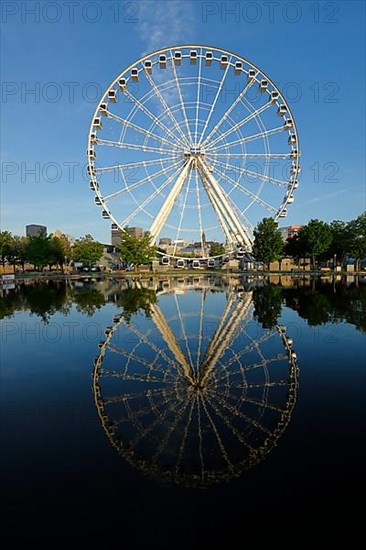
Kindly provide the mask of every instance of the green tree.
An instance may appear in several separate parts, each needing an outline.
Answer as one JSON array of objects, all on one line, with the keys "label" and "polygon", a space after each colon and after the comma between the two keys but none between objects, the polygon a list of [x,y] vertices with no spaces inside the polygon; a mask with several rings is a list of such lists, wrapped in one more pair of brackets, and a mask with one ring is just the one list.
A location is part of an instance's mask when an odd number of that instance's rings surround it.
[{"label": "green tree", "polygon": [[95,242],[93,238],[89,233],[83,237],[77,240],[74,245],[72,253],[74,259],[85,264],[90,265],[95,263],[99,261],[103,253],[103,245],[96,241]]},{"label": "green tree", "polygon": [[0,255],[3,268],[5,267],[5,261],[7,260],[11,245],[12,241],[12,234],[8,231],[1,231],[0,234]]},{"label": "green tree", "polygon": [[156,257],[157,247],[151,244],[151,236],[149,232],[145,232],[142,237],[135,237],[129,234],[126,226],[124,233],[122,234],[120,243],[118,247],[120,258],[130,264],[134,264],[136,269],[139,264],[148,264]]},{"label": "green tree", "polygon": [[334,220],[330,225],[331,235],[332,233],[332,239],[328,251],[328,257],[334,257],[337,263],[343,263],[345,256],[349,253],[351,248],[352,236],[348,226],[345,222],[338,220]]},{"label": "green tree", "polygon": [[355,269],[358,271],[360,268],[360,260],[366,257],[366,211],[354,220],[348,223],[347,228],[349,232],[350,236],[350,243],[349,252],[355,259]]},{"label": "green tree", "polygon": [[56,237],[60,243],[61,249],[62,247],[63,259],[64,257],[63,263],[65,264],[69,263],[70,260],[72,256],[72,252],[71,243],[69,236],[65,234],[60,231],[56,231],[54,235],[55,239]]},{"label": "green tree", "polygon": [[328,251],[332,241],[332,234],[330,226],[325,222],[313,218],[308,224],[302,227],[299,231],[299,237],[303,245],[305,255],[310,255],[312,262],[312,268],[315,269],[316,265],[316,259],[321,255]]},{"label": "green tree", "polygon": [[20,263],[24,272],[24,265],[28,258],[27,255],[27,251],[28,239],[29,238],[15,235],[12,236],[10,245],[7,256],[8,262],[12,263],[14,272],[15,272],[15,266]]},{"label": "green tree", "polygon": [[212,256],[218,256],[225,253],[225,246],[222,244],[217,242],[213,242],[211,246],[209,255]]},{"label": "green tree", "polygon": [[278,229],[278,224],[271,218],[265,218],[260,222],[258,223],[256,229],[254,229],[254,237],[253,254],[256,259],[266,264],[269,270],[270,262],[278,260],[281,258],[283,251],[284,243],[281,234]]},{"label": "green tree", "polygon": [[35,268],[43,270],[45,266],[49,265],[53,265],[55,262],[55,258],[53,244],[51,235],[47,236],[44,232],[34,236],[29,237],[27,242],[25,246],[25,255],[30,263],[36,267]]}]

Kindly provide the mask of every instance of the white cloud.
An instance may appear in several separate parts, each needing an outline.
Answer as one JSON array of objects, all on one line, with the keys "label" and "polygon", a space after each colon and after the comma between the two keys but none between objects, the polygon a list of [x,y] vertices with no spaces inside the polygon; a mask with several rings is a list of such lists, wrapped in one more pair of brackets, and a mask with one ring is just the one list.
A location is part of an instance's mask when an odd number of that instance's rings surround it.
[{"label": "white cloud", "polygon": [[194,34],[195,21],[194,14],[193,3],[185,0],[160,0],[156,3],[149,0],[142,0],[139,4],[139,21],[137,29],[141,39],[144,43],[146,49],[144,54],[164,47],[190,43]]}]

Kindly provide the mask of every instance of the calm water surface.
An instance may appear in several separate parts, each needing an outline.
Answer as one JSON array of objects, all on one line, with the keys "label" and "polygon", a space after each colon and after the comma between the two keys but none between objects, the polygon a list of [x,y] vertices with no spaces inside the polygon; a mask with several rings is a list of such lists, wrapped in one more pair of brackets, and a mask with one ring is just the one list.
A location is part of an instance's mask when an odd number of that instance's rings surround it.
[{"label": "calm water surface", "polygon": [[[221,541],[225,547],[232,547],[236,538],[260,540],[265,536],[281,541],[290,525],[295,525],[306,536],[320,528],[328,541],[345,533],[356,549],[357,523],[346,519],[360,490],[363,473],[364,377],[366,317],[366,285],[364,280],[334,281],[274,277],[271,281],[200,276],[145,281],[107,280],[51,281],[33,284],[22,283],[2,295],[0,310],[2,327],[1,430],[3,502],[6,506],[3,531],[10,541],[41,541],[48,545],[63,536],[81,544],[98,541],[110,548],[184,548]],[[331,527],[324,519],[325,510],[333,519]]]}]

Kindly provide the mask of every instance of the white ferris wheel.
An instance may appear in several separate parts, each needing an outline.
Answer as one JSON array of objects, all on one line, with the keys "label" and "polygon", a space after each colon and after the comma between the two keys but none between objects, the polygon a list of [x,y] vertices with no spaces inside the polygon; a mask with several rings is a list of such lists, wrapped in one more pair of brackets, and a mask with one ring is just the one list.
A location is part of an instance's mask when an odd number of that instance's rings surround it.
[{"label": "white ferris wheel", "polygon": [[242,255],[251,251],[254,225],[263,217],[286,218],[288,205],[294,201],[294,191],[298,187],[299,163],[299,141],[295,121],[286,100],[270,78],[260,69],[242,57],[222,49],[199,45],[187,45],[161,49],[141,58],[127,68],[108,86],[95,111],[90,127],[87,152],[90,188],[95,194],[95,203],[102,208],[102,217],[111,221],[111,231],[137,226],[150,231],[153,245],[163,238],[170,244],[168,256],[179,259],[190,246],[198,259],[207,259],[211,242],[224,243],[226,254]]}]

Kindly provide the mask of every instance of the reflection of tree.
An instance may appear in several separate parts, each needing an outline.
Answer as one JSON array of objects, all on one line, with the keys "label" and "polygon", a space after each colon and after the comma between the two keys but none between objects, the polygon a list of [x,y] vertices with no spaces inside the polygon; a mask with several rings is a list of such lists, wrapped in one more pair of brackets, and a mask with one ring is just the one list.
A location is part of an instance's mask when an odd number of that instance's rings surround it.
[{"label": "reflection of tree", "polygon": [[[94,397],[100,419],[110,442],[130,464],[148,474],[166,481],[191,486],[204,486],[228,480],[255,466],[274,447],[289,423],[297,392],[297,375],[296,356],[282,326],[270,330],[257,326],[253,336],[253,306],[250,292],[226,293],[226,302],[220,301],[206,288],[201,290],[201,299],[196,287],[193,301],[191,292],[182,293],[169,290],[159,296],[159,301],[149,305],[147,316],[143,307],[132,309],[140,312],[140,317],[132,319],[131,308],[114,317],[114,326],[107,329],[106,338],[94,363],[93,382]],[[213,314],[213,304],[216,312],[219,303],[223,307],[222,315]]]},{"label": "reflection of tree", "polygon": [[123,308],[123,316],[126,322],[129,323],[132,316],[142,310],[148,318],[151,316],[151,305],[156,303],[156,293],[154,290],[143,287],[133,286],[135,287],[128,288],[122,291],[118,299],[118,305]]},{"label": "reflection of tree", "polygon": [[286,305],[296,310],[299,316],[307,320],[310,326],[314,326],[328,322],[332,320],[331,305],[327,296],[319,292],[314,292],[308,289],[300,289],[296,291],[296,295],[291,298],[286,300]]},{"label": "reflection of tree", "polygon": [[282,291],[280,287],[269,284],[265,284],[264,286],[258,287],[253,290],[254,315],[262,325],[265,328],[272,328],[276,325],[278,318],[281,313],[283,297],[282,296]]},{"label": "reflection of tree", "polygon": [[73,300],[76,305],[77,311],[81,312],[89,316],[91,316],[105,304],[105,299],[102,293],[98,290],[94,288],[89,288],[85,289],[79,290],[74,293]]},{"label": "reflection of tree", "polygon": [[41,317],[44,323],[48,323],[51,316],[58,311],[62,311],[64,313],[68,313],[70,305],[70,300],[65,281],[44,281],[31,284],[19,284],[15,290],[8,293],[0,300],[0,318],[14,314],[15,311],[23,310],[27,310],[31,313]]},{"label": "reflection of tree", "polygon": [[307,288],[285,289],[282,290],[287,307],[294,308],[300,316],[308,321],[309,325],[313,326],[325,323],[345,321],[356,326],[357,329],[366,332],[366,287],[347,286],[343,284],[339,284],[335,285],[318,281],[314,281],[314,288],[311,290]]}]

